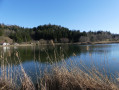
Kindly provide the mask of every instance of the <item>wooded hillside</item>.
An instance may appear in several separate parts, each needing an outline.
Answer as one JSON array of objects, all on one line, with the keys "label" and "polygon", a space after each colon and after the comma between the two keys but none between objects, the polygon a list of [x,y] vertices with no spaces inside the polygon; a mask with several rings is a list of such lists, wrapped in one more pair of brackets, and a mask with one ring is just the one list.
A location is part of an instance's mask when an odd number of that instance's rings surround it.
[{"label": "wooded hillside", "polygon": [[119,40],[119,35],[117,34],[111,34],[111,33],[106,31],[102,31],[92,32],[93,31],[87,32],[80,32],[80,30],[70,30],[67,28],[61,26],[48,24],[49,25],[41,25],[37,27],[30,28],[26,28],[14,25],[8,25],[0,24],[0,36],[3,36],[8,37],[14,41],[15,42],[21,43],[21,42],[38,41],[41,39],[48,40],[52,40],[57,43],[67,43],[82,42],[86,42],[103,41],[115,41]]}]

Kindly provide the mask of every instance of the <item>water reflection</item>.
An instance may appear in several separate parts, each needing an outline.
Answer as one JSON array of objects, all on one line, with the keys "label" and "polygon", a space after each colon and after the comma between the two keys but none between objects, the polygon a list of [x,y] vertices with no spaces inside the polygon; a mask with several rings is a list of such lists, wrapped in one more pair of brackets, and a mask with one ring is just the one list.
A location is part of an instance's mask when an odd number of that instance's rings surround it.
[{"label": "water reflection", "polygon": [[10,54],[11,55],[10,59],[11,58],[13,64],[14,64],[16,60],[14,59],[17,59],[15,55],[16,52],[20,53],[19,54],[20,59],[22,63],[29,61],[33,61],[35,60],[42,63],[48,62],[49,63],[53,62],[51,63],[58,61],[56,62],[63,60],[61,59],[66,59],[70,57],[75,55],[75,56],[86,55],[88,52],[91,56],[94,53],[99,53],[104,54],[105,52],[109,52],[109,50],[111,46],[112,45],[88,45],[82,46],[84,45],[80,46],[82,45],[58,45],[54,47],[55,46],[45,45],[44,46],[40,46],[34,47],[35,46],[25,47],[3,47],[3,51],[2,49],[0,50],[4,53],[6,57]]},{"label": "water reflection", "polygon": [[[47,66],[49,70],[52,67],[49,65],[55,65],[56,62],[58,65],[62,65],[62,61],[65,61],[70,67],[72,63],[70,62],[77,63],[74,65],[81,65],[78,63],[82,62],[89,67],[90,67],[93,65],[95,65],[101,71],[105,67],[106,70],[110,72],[114,73],[118,71],[119,71],[119,67],[118,66],[119,62],[118,58],[119,58],[118,52],[119,54],[119,44],[103,44],[99,45],[98,44],[96,45],[60,45],[54,46],[48,45],[40,46],[18,47],[1,47],[0,49],[1,53],[0,57],[2,55],[4,55],[5,61],[6,63],[10,63],[13,67],[14,68],[19,68],[20,66],[20,64],[21,62],[26,72],[29,76],[33,77],[37,76],[35,75],[35,71],[38,71],[40,67],[40,70],[43,71],[46,67]],[[0,62],[0,66],[2,61],[2,59]],[[20,55],[15,55],[18,53]],[[33,80],[35,80],[34,78]],[[7,64],[6,65],[7,67]]]},{"label": "water reflection", "polygon": [[67,45],[65,46],[54,46],[56,47],[51,46],[47,46],[31,47],[13,47],[9,48],[7,47],[3,47],[3,51],[1,48],[1,52],[3,52],[7,58],[9,52],[11,55],[11,59],[13,64],[15,63],[15,59],[16,59],[15,53],[18,52],[19,54],[20,59],[22,62],[22,63],[27,61],[31,61],[35,60],[41,62],[41,63],[48,62],[52,62],[59,61],[63,59],[67,58],[73,55],[74,51],[76,55],[77,54],[80,54],[80,47],[76,46],[75,47]]},{"label": "water reflection", "polygon": [[10,50],[10,47],[8,46],[3,46],[3,52],[5,53]]},{"label": "water reflection", "polygon": [[[5,59],[6,57],[8,61],[6,62],[12,63],[14,65],[19,65],[18,58],[22,63],[23,64],[27,64],[27,62],[36,62],[36,61],[42,64],[44,63],[48,63],[51,64],[57,62],[62,62],[62,60],[65,60],[67,63],[70,57],[71,60],[74,56],[73,61],[79,62],[77,61],[82,60],[86,63],[89,64],[92,59],[95,63],[99,64],[102,60],[103,61],[109,57],[111,57],[107,60],[110,60],[112,58],[119,58],[117,57],[118,52],[117,50],[119,47],[115,49],[115,45],[111,44],[103,44],[105,45],[101,44],[103,45],[58,45],[54,47],[55,46],[48,45],[33,47],[35,46],[23,47],[3,47],[3,50],[1,47],[1,52],[4,53]],[[18,52],[19,56],[19,58],[16,56],[16,52]],[[112,55],[113,54],[115,55]]]}]

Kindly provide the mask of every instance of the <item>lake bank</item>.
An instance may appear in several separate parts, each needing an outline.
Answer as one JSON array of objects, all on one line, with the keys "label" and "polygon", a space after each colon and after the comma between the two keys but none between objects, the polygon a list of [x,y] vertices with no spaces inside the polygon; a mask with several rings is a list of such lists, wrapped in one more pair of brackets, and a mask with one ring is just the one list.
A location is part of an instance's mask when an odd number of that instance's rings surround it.
[{"label": "lake bank", "polygon": [[119,41],[100,41],[98,42],[83,42],[75,43],[73,44],[85,45],[92,44],[90,45],[97,44],[108,44],[119,43]]},{"label": "lake bank", "polygon": [[[101,41],[97,42],[84,42],[70,43],[59,43],[45,44],[39,44],[35,43],[29,44],[28,43],[15,45],[5,45],[8,46],[12,47],[15,46],[34,46],[47,45],[65,45],[63,44],[71,45],[75,44],[82,45],[88,45],[101,44],[108,44],[119,43],[119,41]],[[2,45],[0,45],[0,47],[5,47]]]},{"label": "lake bank", "polygon": [[17,45],[5,45],[7,46],[0,45],[0,47],[9,47],[20,46],[35,46],[31,44],[19,44]]}]

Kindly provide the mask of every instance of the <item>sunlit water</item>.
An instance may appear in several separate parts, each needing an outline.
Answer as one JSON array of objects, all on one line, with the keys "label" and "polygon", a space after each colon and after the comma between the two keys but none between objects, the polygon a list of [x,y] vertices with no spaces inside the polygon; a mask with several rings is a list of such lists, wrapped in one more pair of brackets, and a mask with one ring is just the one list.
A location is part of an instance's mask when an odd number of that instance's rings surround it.
[{"label": "sunlit water", "polygon": [[[98,44],[96,45],[61,45],[53,46],[49,45],[45,46],[39,46],[33,47],[35,46],[23,47],[2,47],[0,48],[1,52],[1,54],[4,54],[4,57],[7,59],[5,60],[8,64],[8,62],[12,65],[12,69],[16,70],[19,72],[20,67],[20,63],[21,63],[25,71],[31,78],[35,83],[36,81],[36,76],[38,75],[42,75],[42,70],[43,72],[46,68],[50,71],[51,67],[57,65],[62,65],[65,61],[69,67],[73,65],[80,67],[80,64],[82,64],[90,68],[90,67],[95,66],[98,70],[102,71],[101,70],[105,69],[107,73],[111,73],[116,75],[119,71],[119,44]],[[16,54],[18,51],[18,57]],[[1,63],[2,65],[2,60]],[[76,63],[74,64],[71,63]]]}]

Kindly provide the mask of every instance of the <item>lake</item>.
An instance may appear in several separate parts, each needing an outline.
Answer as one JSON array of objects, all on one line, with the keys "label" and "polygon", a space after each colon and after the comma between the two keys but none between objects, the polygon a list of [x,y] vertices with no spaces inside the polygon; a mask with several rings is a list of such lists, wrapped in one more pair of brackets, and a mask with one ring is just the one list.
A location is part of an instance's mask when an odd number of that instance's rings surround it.
[{"label": "lake", "polygon": [[[99,44],[95,45],[58,45],[54,46],[50,45],[38,46],[18,47],[2,47],[0,48],[1,58],[4,56],[4,59],[6,64],[6,68],[11,68],[10,71],[15,70],[18,72],[20,71],[20,65],[22,65],[26,73],[30,76],[34,83],[37,79],[36,76],[39,75],[41,76],[43,71],[47,69],[47,71],[50,71],[52,67],[56,66],[57,65],[61,66],[65,63],[64,62],[66,63],[68,68],[72,67],[74,65],[79,67],[83,67],[80,65],[84,65],[88,67],[89,68],[94,67],[100,71],[104,70],[105,68],[106,73],[111,74],[109,73],[116,75],[119,71],[119,44]],[[2,69],[2,65],[3,63],[2,59],[1,59],[0,64],[1,62],[1,67],[0,69]],[[11,66],[13,67],[10,67]]]}]

